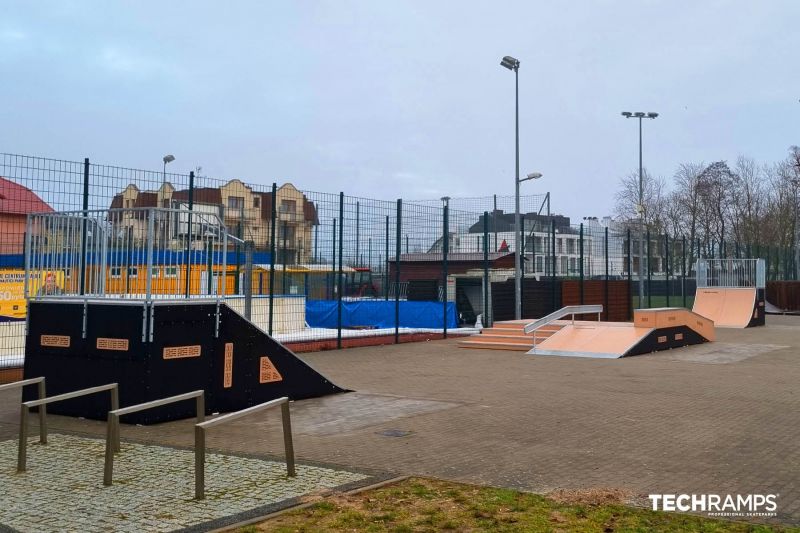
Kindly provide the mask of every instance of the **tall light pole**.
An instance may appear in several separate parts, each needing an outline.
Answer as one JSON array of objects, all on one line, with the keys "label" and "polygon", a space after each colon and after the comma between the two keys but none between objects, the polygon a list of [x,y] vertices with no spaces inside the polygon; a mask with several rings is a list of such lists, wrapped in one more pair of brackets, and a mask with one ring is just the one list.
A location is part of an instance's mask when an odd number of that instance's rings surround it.
[{"label": "tall light pole", "polygon": [[643,194],[643,174],[642,151],[642,118],[654,119],[658,117],[658,113],[652,112],[629,112],[625,111],[620,114],[626,118],[638,118],[639,122],[639,186],[637,212],[639,216],[640,227],[639,266],[638,270],[639,284],[639,308],[644,308],[644,252],[643,245],[645,238],[645,223],[644,218],[645,212]]},{"label": "tall light pole", "polygon": [[520,215],[519,198],[519,184],[520,180],[519,173],[519,94],[518,73],[520,61],[510,56],[504,56],[500,65],[515,72],[515,192],[515,290],[515,317],[517,320],[521,319],[521,258],[519,252]]},{"label": "tall light pole", "polygon": [[174,155],[170,154],[168,154],[163,157],[163,170],[162,185],[167,182],[166,181],[166,165],[169,163],[173,162],[175,159]]}]

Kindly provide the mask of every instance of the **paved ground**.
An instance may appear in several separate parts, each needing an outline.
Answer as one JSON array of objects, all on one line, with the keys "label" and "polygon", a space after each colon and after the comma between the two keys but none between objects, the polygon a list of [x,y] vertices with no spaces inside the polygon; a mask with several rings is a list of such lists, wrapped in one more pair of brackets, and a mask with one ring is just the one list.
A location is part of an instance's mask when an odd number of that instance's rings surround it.
[{"label": "paved ground", "polygon": [[[800,317],[768,317],[768,327],[745,330],[718,330],[718,343],[617,360],[528,356],[523,353],[458,349],[454,340],[307,354],[303,357],[337,384],[359,392],[302,402],[292,405],[298,458],[350,466],[541,491],[557,488],[620,487],[639,493],[778,493],[779,520],[800,525]],[[213,437],[208,445],[229,451],[281,454],[280,419],[273,413],[232,424],[225,434]],[[191,421],[123,429],[123,438],[179,445],[191,445]],[[16,430],[16,396],[0,396],[0,438],[12,437]],[[51,431],[66,430],[101,435],[104,424],[52,416]]]},{"label": "paved ground", "polygon": [[16,473],[16,441],[8,440],[0,443],[0,524],[18,531],[35,533],[68,531],[165,532],[195,527],[204,530],[270,512],[278,504],[317,491],[366,481],[369,475],[302,464],[297,466],[295,477],[288,477],[285,462],[211,453],[206,458],[206,488],[204,501],[194,500],[193,451],[125,442],[115,462],[114,483],[111,487],[102,487],[102,469],[105,444],[103,440],[70,435],[50,434],[47,446],[31,443],[27,471],[21,474]]}]

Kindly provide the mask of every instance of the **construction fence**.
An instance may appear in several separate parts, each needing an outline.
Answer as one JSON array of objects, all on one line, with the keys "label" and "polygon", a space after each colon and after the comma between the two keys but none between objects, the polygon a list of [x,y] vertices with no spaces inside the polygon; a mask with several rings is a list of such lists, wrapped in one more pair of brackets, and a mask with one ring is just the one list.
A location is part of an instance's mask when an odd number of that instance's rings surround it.
[{"label": "construction fence", "polygon": [[[698,257],[764,257],[767,261],[768,280],[795,278],[794,251],[760,244],[723,243],[716,245],[615,224],[608,220],[588,219],[576,224],[564,216],[552,214],[549,195],[523,196],[519,226],[514,216],[514,196],[408,201],[389,201],[298,189],[291,183],[266,185],[187,174],[143,170],[79,161],[69,161],[0,153],[0,369],[23,364],[26,306],[24,281],[27,251],[37,246],[60,258],[61,263],[29,263],[29,292],[79,290],[78,296],[91,298],[92,288],[74,284],[93,263],[86,249],[111,257],[90,279],[103,287],[105,298],[131,296],[197,298],[223,296],[227,304],[295,351],[332,349],[376,343],[393,343],[474,332],[476,325],[515,318],[515,254],[519,250],[522,275],[522,318],[537,318],[568,304],[604,304],[603,320],[629,320],[641,294],[643,307],[691,306],[695,289],[694,263]],[[36,214],[57,212],[68,217],[43,229],[38,227]],[[76,219],[83,231],[68,251],[58,247],[76,227]],[[206,219],[218,220],[232,238],[220,243],[215,225],[201,222]],[[515,228],[522,227],[522,238],[516,250]],[[210,256],[218,258],[219,267],[208,266]],[[151,235],[146,247],[143,235]]]}]

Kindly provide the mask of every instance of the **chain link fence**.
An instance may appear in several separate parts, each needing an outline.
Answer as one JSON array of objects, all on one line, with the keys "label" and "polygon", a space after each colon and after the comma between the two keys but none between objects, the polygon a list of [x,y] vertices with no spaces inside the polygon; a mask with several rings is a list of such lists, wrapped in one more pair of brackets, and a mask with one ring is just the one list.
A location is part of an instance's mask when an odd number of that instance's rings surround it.
[{"label": "chain link fence", "polygon": [[[291,183],[263,185],[181,173],[140,170],[80,161],[69,161],[0,153],[0,368],[20,367],[23,361],[26,304],[23,292],[27,218],[30,213],[154,208],[196,212],[219,218],[237,240],[228,246],[224,282],[212,280],[224,289],[227,304],[295,351],[322,350],[474,333],[476,326],[515,318],[515,200],[513,196],[406,201],[389,201],[298,189]],[[604,304],[604,320],[629,320],[635,307],[691,306],[695,289],[693,265],[698,257],[764,257],[769,280],[795,279],[794,250],[756,243],[702,243],[680,236],[661,234],[590,217],[577,225],[564,216],[552,214],[549,194],[520,197],[522,318],[537,318],[568,304]],[[105,273],[105,282],[126,287],[148,265],[124,263]],[[168,253],[155,251],[150,268],[159,269],[159,276],[181,278],[180,265],[157,264]],[[121,239],[132,239],[144,222],[135,217],[114,226]],[[70,272],[52,272],[49,279],[62,284]],[[189,297],[203,297],[201,288],[213,282],[206,278]],[[252,296],[245,310],[245,292]]]}]

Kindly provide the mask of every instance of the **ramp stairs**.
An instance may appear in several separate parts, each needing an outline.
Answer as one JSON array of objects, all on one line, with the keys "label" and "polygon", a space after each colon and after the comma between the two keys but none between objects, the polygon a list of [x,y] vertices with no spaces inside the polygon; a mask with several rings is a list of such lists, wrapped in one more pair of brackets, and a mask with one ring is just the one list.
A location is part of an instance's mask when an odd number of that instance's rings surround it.
[{"label": "ramp stairs", "polygon": [[485,328],[479,333],[459,342],[460,347],[469,348],[503,350],[520,351],[527,352],[543,341],[562,329],[567,324],[560,319],[571,316],[573,323],[575,315],[598,313],[598,320],[602,309],[602,305],[584,305],[582,306],[567,306],[533,322],[526,319],[498,322],[492,328]]}]

